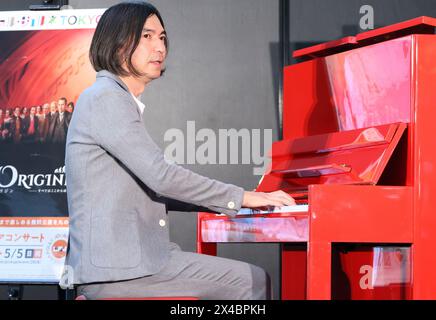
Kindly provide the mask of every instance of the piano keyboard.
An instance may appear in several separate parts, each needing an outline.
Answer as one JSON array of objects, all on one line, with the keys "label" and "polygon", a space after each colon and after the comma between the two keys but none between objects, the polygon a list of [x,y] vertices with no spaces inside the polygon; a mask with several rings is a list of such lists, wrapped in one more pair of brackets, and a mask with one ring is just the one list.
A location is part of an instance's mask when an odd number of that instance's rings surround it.
[{"label": "piano keyboard", "polygon": [[237,215],[247,215],[262,214],[283,213],[293,213],[304,212],[308,212],[308,204],[297,204],[299,205],[290,206],[276,207],[272,210],[259,210],[247,208],[243,208],[238,211]]}]

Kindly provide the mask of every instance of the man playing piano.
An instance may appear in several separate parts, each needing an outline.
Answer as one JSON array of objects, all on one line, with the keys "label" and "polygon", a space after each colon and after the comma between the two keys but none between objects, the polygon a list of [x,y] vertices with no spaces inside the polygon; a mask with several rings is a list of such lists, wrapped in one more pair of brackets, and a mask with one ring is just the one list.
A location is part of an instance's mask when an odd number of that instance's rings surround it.
[{"label": "man playing piano", "polygon": [[270,297],[269,278],[263,269],[248,263],[182,251],[177,245],[169,241],[168,222],[166,204],[167,198],[189,203],[231,216],[235,215],[241,207],[253,208],[294,205],[294,199],[282,191],[267,193],[248,192],[239,187],[207,178],[179,166],[166,162],[162,152],[152,140],[145,128],[142,118],[143,105],[139,100],[140,95],[151,81],[160,77],[164,69],[168,41],[162,18],[156,8],[146,2],[124,2],[108,9],[100,19],[91,44],[90,57],[93,66],[97,72],[96,82],[82,93],[78,100],[68,131],[66,146],[66,174],[68,182],[67,190],[70,219],[70,233],[69,250],[66,263],[74,270],[73,283],[78,285],[78,292],[90,299],[125,297],[171,296],[194,296],[203,299],[266,299]]}]

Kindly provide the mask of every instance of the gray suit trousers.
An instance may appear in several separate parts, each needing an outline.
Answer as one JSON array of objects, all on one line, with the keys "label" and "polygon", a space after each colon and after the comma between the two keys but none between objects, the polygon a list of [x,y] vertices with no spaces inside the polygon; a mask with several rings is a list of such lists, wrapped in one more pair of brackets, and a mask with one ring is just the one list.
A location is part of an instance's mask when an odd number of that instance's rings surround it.
[{"label": "gray suit trousers", "polygon": [[195,296],[202,300],[263,300],[271,298],[271,288],[269,275],[261,268],[244,262],[218,257],[182,251],[176,244],[171,243],[170,256],[169,262],[158,273],[148,276],[129,280],[81,285],[77,287],[79,295],[84,295],[89,299],[120,298],[165,297]]}]

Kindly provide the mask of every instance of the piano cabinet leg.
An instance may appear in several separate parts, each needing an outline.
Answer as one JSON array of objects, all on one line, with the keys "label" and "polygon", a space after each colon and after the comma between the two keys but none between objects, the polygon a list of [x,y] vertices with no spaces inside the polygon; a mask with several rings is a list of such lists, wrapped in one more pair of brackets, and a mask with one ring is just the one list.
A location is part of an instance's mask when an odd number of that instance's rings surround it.
[{"label": "piano cabinet leg", "polygon": [[331,300],[331,260],[332,246],[330,242],[326,242],[308,241],[307,264],[307,300]]},{"label": "piano cabinet leg", "polygon": [[307,247],[306,243],[302,244],[296,243],[281,243],[281,300],[306,300],[306,285],[307,263],[306,264],[307,256]]},{"label": "piano cabinet leg", "polygon": [[208,243],[197,241],[197,253],[205,254],[215,256],[217,255],[217,243]]},{"label": "piano cabinet leg", "polygon": [[217,243],[209,242],[203,242],[202,231],[202,227],[203,225],[202,220],[204,216],[208,216],[209,214],[200,212],[197,217],[197,253],[205,254],[215,256],[217,255]]}]

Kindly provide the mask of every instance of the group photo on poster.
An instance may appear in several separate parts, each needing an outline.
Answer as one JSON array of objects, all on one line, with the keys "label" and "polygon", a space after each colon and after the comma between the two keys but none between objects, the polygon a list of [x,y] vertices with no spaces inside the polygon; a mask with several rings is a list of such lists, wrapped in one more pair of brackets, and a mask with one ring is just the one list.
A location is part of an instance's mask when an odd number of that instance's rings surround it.
[{"label": "group photo on poster", "polygon": [[1,136],[0,143],[64,143],[68,127],[74,108],[74,102],[68,102],[67,98],[61,97],[58,101],[54,101],[40,105],[25,107],[20,107],[0,109],[0,126]]}]

